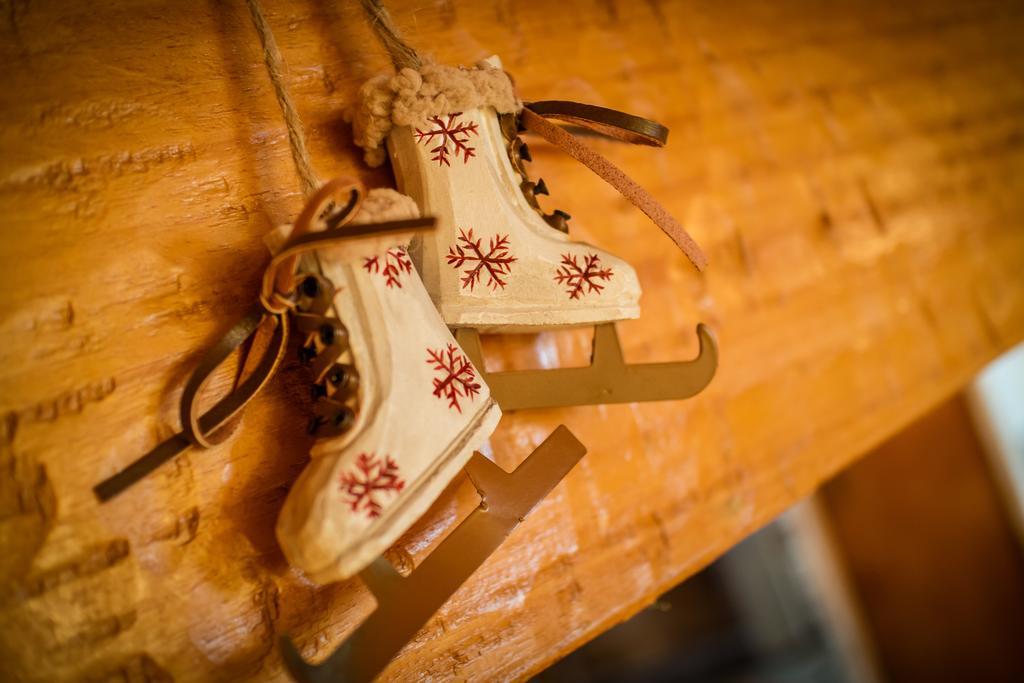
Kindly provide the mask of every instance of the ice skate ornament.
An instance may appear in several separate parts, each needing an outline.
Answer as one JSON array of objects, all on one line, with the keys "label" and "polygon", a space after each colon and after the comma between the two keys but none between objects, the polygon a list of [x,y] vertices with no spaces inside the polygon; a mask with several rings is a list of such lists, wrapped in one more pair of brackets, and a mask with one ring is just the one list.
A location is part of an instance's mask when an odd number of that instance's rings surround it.
[{"label": "ice skate ornament", "polygon": [[[396,288],[384,276],[362,267],[371,254],[384,255],[401,244],[375,244],[365,249],[323,250],[317,255],[324,277],[338,291],[333,302],[347,329],[348,349],[359,372],[360,410],[345,433],[336,432],[329,413],[314,428],[336,436],[318,441],[312,451],[312,460],[290,490],[277,522],[277,539],[287,559],[319,584],[353,576],[390,546],[433,502],[495,428],[501,413],[469,360],[464,355],[438,315],[414,271]],[[372,190],[365,204],[384,196],[387,206],[377,206],[372,214],[407,218],[419,211],[410,199],[390,190]],[[309,366],[329,380],[332,363],[317,347]],[[440,348],[447,363],[441,371],[426,359]],[[365,210],[351,222],[355,230]],[[317,402],[332,400],[329,393]]]},{"label": "ice skate ornament", "polygon": [[560,426],[511,474],[476,452],[465,470],[480,494],[481,502],[409,576],[403,577],[382,556],[359,574],[376,598],[377,609],[331,654],[318,665],[305,661],[289,637],[282,638],[281,649],[284,662],[290,674],[300,683],[363,683],[373,680],[449,598],[500,545],[512,531],[585,454],[586,450],[565,426]]},{"label": "ice skate ornament", "polygon": [[[417,201],[422,211],[437,218],[438,230],[415,241],[409,250],[433,301],[504,410],[688,398],[701,391],[713,378],[717,365],[716,339],[704,325],[697,326],[700,351],[691,361],[632,365],[624,361],[613,321],[639,317],[640,286],[632,266],[602,249],[569,239],[567,212],[544,213],[536,197],[549,193],[543,180],[531,181],[525,170],[531,154],[518,133],[533,132],[567,152],[613,186],[657,224],[700,271],[707,265],[704,254],[679,223],[641,187],[554,121],[589,129],[624,142],[661,147],[667,140],[668,129],[652,121],[597,106],[558,101],[521,103],[495,57],[470,70],[428,63],[369,81],[361,91],[361,102],[354,115],[355,137],[370,165],[381,164],[389,153],[399,188]],[[581,368],[499,372],[485,372],[478,332],[534,332],[542,329],[595,324],[592,366]]]},{"label": "ice skate ornament", "polygon": [[[315,193],[292,226],[284,226],[272,235],[274,256],[264,275],[260,296],[261,308],[237,325],[208,353],[186,385],[181,403],[182,431],[94,489],[101,500],[108,500],[188,446],[207,447],[227,437],[227,426],[279,366],[291,329],[300,335],[299,356],[312,375],[315,404],[309,429],[318,439],[312,450],[313,458],[289,492],[277,523],[277,537],[287,559],[314,580],[324,583],[354,575],[390,545],[429,506],[495,427],[501,413],[481,382],[473,382],[473,393],[460,392],[459,411],[435,395],[435,371],[423,361],[428,347],[458,348],[415,276],[400,289],[389,286],[386,279],[361,267],[367,258],[405,245],[414,233],[431,227],[432,220],[419,218],[415,203],[391,189],[365,192],[358,181],[335,178]],[[197,398],[207,378],[231,352],[261,328],[274,330],[266,352],[240,386],[206,413],[198,416]],[[302,271],[297,259],[316,250],[319,272]],[[460,377],[476,380],[475,368],[458,352]]]}]

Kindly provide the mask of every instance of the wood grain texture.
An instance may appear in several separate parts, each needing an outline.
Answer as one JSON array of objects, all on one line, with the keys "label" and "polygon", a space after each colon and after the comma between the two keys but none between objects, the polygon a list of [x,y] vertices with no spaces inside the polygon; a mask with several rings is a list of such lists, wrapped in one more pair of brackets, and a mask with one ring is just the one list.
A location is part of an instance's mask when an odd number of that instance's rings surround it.
[{"label": "wood grain texture", "polygon": [[[591,452],[393,664],[388,678],[519,680],[640,609],[964,383],[982,364],[1024,336],[1023,6],[1000,2],[646,2],[392,2],[388,5],[411,43],[448,63],[469,63],[498,52],[526,98],[581,100],[660,119],[673,130],[664,152],[595,141],[594,146],[664,201],[707,250],[712,266],[701,277],[641,215],[584,169],[536,140],[532,170],[546,179],[555,205],[573,214],[573,234],[612,249],[637,267],[645,293],[642,319],[621,326],[628,357],[640,361],[689,357],[696,349],[693,325],[703,319],[718,331],[722,369],[706,393],[688,402],[523,413],[507,417],[491,442],[495,459],[509,470],[558,423],[566,422]],[[194,360],[252,301],[266,256],[260,237],[299,210],[301,201],[281,122],[243,2],[134,0],[104,4],[8,0],[0,13],[0,210],[2,230],[0,386],[0,668],[8,680],[281,680],[274,634],[292,632],[309,657],[325,655],[373,606],[358,580],[317,589],[286,567],[272,535],[273,520],[308,451],[304,375],[292,362],[249,409],[235,438],[209,451],[187,453],[129,494],[100,508],[89,488],[176,429],[176,398]],[[292,0],[266,3],[320,175],[355,173],[372,186],[393,184],[389,171],[363,169],[341,116],[362,81],[388,65],[352,2]],[[589,350],[583,331],[490,342],[493,367],[582,363]],[[475,501],[462,479],[389,554],[401,566],[421,558]]]}]

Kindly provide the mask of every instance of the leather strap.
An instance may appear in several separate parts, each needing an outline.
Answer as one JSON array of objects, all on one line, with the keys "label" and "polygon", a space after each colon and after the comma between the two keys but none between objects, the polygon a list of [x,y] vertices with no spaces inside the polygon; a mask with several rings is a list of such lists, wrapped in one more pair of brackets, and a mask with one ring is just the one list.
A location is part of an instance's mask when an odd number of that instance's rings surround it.
[{"label": "leather strap", "polygon": [[[322,220],[331,229],[344,225],[357,212],[365,193],[361,181],[346,177],[338,177],[330,180],[321,186],[308,200],[294,223],[289,239],[300,237],[312,231],[315,223]],[[261,302],[268,311],[280,313],[292,307],[287,298],[293,293],[295,285],[294,275],[298,265],[298,254],[291,254],[285,257],[276,258],[265,272],[260,297]],[[331,210],[335,206],[345,206],[330,217]]]},{"label": "leather strap", "polygon": [[386,235],[392,233],[422,232],[432,229],[435,223],[434,218],[418,218],[359,225],[347,228],[298,235],[289,238],[274,257],[264,274],[261,296],[261,302],[266,309],[278,311],[281,307],[290,308],[290,301],[277,286],[283,279],[289,283],[289,292],[294,290],[295,285],[294,264],[302,254],[362,237]]},{"label": "leather strap", "polygon": [[530,102],[525,105],[533,112],[547,119],[554,119],[590,129],[607,136],[631,143],[662,147],[667,143],[669,130],[660,123],[623,112],[594,105],[558,100]]},{"label": "leather strap", "polygon": [[707,264],[707,257],[681,224],[651,195],[608,160],[586,146],[577,138],[546,118],[566,121],[592,129],[620,140],[659,146],[667,140],[667,129],[648,120],[596,106],[553,101],[527,104],[521,113],[521,121],[526,129],[536,133],[582,163],[617,190],[645,214],[673,240],[698,270],[703,271]]},{"label": "leather strap", "polygon": [[[222,430],[220,434],[215,434],[224,426],[261,390],[273,375],[284,356],[288,337],[288,318],[283,315],[266,314],[258,307],[233,326],[221,340],[206,353],[186,384],[181,398],[180,411],[183,433],[191,444],[205,449],[222,442],[229,436],[233,429]],[[264,352],[258,365],[239,386],[200,417],[198,413],[197,395],[211,375],[227,357],[256,333],[260,326],[265,324],[272,326],[273,334],[269,348]]]},{"label": "leather strap", "polygon": [[[207,352],[186,384],[181,401],[182,431],[163,442],[121,471],[94,487],[94,492],[101,502],[111,499],[190,446],[207,447],[228,438],[235,425],[230,423],[273,376],[284,355],[288,338],[287,318],[281,315],[267,314],[257,307],[236,324]],[[196,400],[199,391],[216,368],[236,349],[246,342],[266,322],[274,326],[272,340],[256,367],[242,383],[199,417]]]}]

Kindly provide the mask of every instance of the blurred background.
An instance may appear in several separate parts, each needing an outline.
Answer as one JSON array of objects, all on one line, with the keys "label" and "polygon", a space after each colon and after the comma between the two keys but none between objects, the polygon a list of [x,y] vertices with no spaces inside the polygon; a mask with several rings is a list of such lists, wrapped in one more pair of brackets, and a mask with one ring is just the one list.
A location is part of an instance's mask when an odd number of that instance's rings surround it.
[{"label": "blurred background", "polygon": [[985,367],[969,387],[899,433],[698,574],[661,597],[654,605],[565,658],[535,679],[542,682],[683,681],[838,683],[875,683],[883,681],[1024,681],[1024,344]]}]

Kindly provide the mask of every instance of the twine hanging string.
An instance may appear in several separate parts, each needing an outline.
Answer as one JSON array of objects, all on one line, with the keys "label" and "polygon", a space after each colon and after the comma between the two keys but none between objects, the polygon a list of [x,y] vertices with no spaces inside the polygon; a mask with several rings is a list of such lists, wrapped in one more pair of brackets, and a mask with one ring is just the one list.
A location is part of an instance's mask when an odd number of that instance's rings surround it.
[{"label": "twine hanging string", "polygon": [[390,57],[396,71],[400,71],[404,68],[420,69],[422,65],[422,60],[416,50],[402,39],[387,10],[380,0],[361,0],[361,4],[372,29]]},{"label": "twine hanging string", "polygon": [[291,152],[302,187],[303,194],[308,199],[322,185],[313,168],[307,145],[303,126],[300,118],[283,81],[283,60],[270,27],[257,0],[247,0],[254,27],[260,39],[263,50],[263,56],[270,79],[287,128]]},{"label": "twine hanging string", "polygon": [[[315,248],[366,235],[413,234],[433,229],[434,219],[422,218],[376,223],[357,229],[337,230],[356,216],[366,193],[361,181],[349,178],[336,178],[322,184],[313,168],[302,123],[283,78],[284,62],[259,0],[247,0],[254,27],[261,41],[266,68],[287,128],[290,148],[306,201],[306,205],[294,223],[284,246],[279,249],[266,273],[260,299],[265,309],[272,315],[283,316],[293,304],[292,298],[301,270],[324,274]],[[341,317],[333,300],[330,305],[336,319]],[[390,25],[390,20],[378,3],[384,21]],[[312,234],[316,222],[322,229]],[[415,52],[406,46],[414,57]]]},{"label": "twine hanging string", "polygon": [[[287,129],[290,149],[303,194],[307,200],[314,196],[320,188],[322,184],[313,167],[307,144],[303,125],[283,78],[284,62],[269,24],[262,10],[259,0],[247,0],[253,24],[262,45],[264,61]],[[278,290],[286,292],[290,291],[289,274],[294,271],[299,261],[294,257],[287,260],[279,270]],[[303,268],[322,274],[322,268],[317,253],[307,253],[302,259]]]}]

